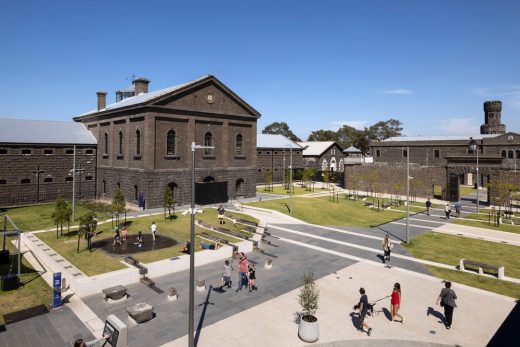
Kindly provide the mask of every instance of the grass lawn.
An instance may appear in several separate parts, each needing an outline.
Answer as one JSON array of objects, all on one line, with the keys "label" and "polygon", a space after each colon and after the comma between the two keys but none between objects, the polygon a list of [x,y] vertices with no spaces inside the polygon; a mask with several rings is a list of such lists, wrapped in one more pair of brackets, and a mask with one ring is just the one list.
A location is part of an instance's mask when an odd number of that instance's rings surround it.
[{"label": "grass lawn", "polygon": [[[77,235],[74,231],[69,235],[56,239],[55,231],[35,234],[56,251],[86,274],[90,276],[125,268],[127,267],[120,262],[124,256],[110,255],[101,250],[94,250],[91,254],[86,248],[86,240],[82,238],[80,248],[81,253],[77,254],[77,242],[66,243],[70,240],[77,240]],[[164,235],[176,240],[177,245],[161,249],[139,253],[133,256],[142,262],[147,263],[179,255],[185,243],[189,239],[190,225],[190,216],[177,214],[175,219],[167,220],[161,215],[131,219],[127,220],[129,242],[135,242],[138,231],[149,233],[149,227],[152,221],[156,221],[159,236]],[[218,226],[216,209],[206,209],[204,213],[195,215],[197,219],[214,226]],[[98,234],[93,240],[114,237],[111,224],[107,223],[98,226]],[[196,226],[195,230],[196,234],[203,232],[225,239],[233,243],[241,241],[239,239],[203,229]],[[246,227],[237,223],[236,227],[227,220],[224,228],[240,232],[251,237],[251,233],[241,230]],[[233,212],[233,216],[257,222],[257,220],[249,216]],[[200,249],[201,239],[196,238],[196,250]]]},{"label": "grass lawn", "polygon": [[[378,211],[364,206],[365,201],[358,201],[348,200],[340,196],[338,204],[328,201],[328,197],[311,198],[305,197],[299,197],[293,198],[293,217],[294,217],[309,223],[321,225],[354,226],[361,226],[365,227],[374,226],[397,219],[403,218],[403,213],[394,211]],[[289,214],[289,199],[278,199],[266,201],[249,203],[247,205],[270,209]]]},{"label": "grass lawn", "polygon": [[477,190],[473,188],[474,187],[460,185],[459,187],[460,197],[463,197],[469,195],[473,193],[476,193]]},{"label": "grass lawn", "polygon": [[[283,195],[289,195],[289,192],[282,186],[272,186],[273,190],[271,191],[267,191],[264,186],[257,186],[256,191],[259,193],[265,193]],[[331,191],[328,189],[314,188],[314,191],[309,191],[302,187],[298,185],[294,185],[293,188],[293,195],[297,195],[310,194]]]},{"label": "grass lawn", "polygon": [[[35,307],[41,305],[49,306],[52,302],[52,290],[38,273],[34,270],[26,259],[22,258],[22,266],[20,279],[22,286],[16,290],[8,291],[0,291],[0,325],[4,324],[4,315]],[[0,275],[9,273],[9,265],[0,265]],[[12,253],[16,251],[13,245],[9,241],[8,248]],[[13,272],[16,273],[17,255],[13,259],[14,263]],[[13,257],[11,252],[11,259]]]},{"label": "grass lawn", "polygon": [[[519,284],[503,281],[496,279],[480,276],[458,271],[435,267],[426,265],[427,269],[436,277],[470,286],[504,295],[514,298],[520,299],[520,286]],[[457,291],[455,284],[455,291]]]},{"label": "grass lawn", "polygon": [[520,225],[514,225],[501,223],[497,228],[493,223],[489,224],[487,215],[478,214],[472,213],[474,214],[469,214],[464,217],[466,218],[475,219],[471,221],[467,220],[456,219],[453,223],[457,224],[470,226],[483,228],[507,232],[520,233]]},{"label": "grass lawn", "polygon": [[468,238],[431,232],[428,232],[411,240],[408,245],[402,244],[415,257],[451,265],[458,265],[460,259],[467,259],[481,262],[493,265],[503,265],[505,268],[505,275],[511,277],[520,278],[520,248],[516,246],[508,245]]},{"label": "grass lawn", "polygon": [[[7,214],[22,231],[31,231],[51,228],[55,226],[52,220],[51,216],[55,208],[55,203],[43,204],[33,206],[12,208],[4,209],[0,209],[0,214]],[[76,221],[82,216],[90,212],[90,204],[83,205],[82,203],[76,204],[75,215]],[[110,218],[107,214],[102,213],[98,213],[98,220]],[[70,202],[68,206],[71,206]]]}]

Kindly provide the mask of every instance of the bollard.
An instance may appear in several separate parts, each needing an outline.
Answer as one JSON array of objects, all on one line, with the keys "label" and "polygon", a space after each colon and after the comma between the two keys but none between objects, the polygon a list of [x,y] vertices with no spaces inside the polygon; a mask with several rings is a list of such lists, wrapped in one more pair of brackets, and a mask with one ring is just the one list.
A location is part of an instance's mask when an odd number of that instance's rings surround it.
[{"label": "bollard", "polygon": [[264,267],[267,269],[271,269],[272,267],[272,259],[267,259],[269,260],[266,260]]},{"label": "bollard", "polygon": [[498,278],[499,280],[503,280],[505,275],[504,272],[504,266],[500,266],[502,267],[499,267],[498,272]]},{"label": "bollard", "polygon": [[459,270],[463,271],[465,270],[464,263],[464,259],[461,259],[459,263]]},{"label": "bollard", "polygon": [[205,284],[205,280],[203,279],[198,279],[197,282],[197,291],[205,291],[206,287]]}]

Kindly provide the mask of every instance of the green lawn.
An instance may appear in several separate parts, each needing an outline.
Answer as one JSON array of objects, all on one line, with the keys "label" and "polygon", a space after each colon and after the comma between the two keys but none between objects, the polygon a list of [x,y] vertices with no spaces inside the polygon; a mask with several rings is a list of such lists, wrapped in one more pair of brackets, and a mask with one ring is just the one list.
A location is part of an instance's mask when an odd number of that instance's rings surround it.
[{"label": "green lawn", "polygon": [[462,186],[459,186],[460,197],[463,197],[469,195],[473,193],[476,193],[477,190],[469,186],[465,186],[461,185]]},{"label": "green lawn", "polygon": [[[272,186],[273,190],[271,191],[265,190],[265,186],[257,186],[256,191],[259,193],[265,193],[281,195],[289,195],[289,192],[282,186]],[[329,189],[325,189],[317,188],[315,187],[313,191],[306,190],[306,189],[298,185],[294,185],[293,188],[293,195],[300,195],[317,193],[330,191]]]},{"label": "green lawn", "polygon": [[414,257],[438,262],[451,265],[458,265],[460,259],[467,259],[481,262],[493,265],[503,265],[505,268],[505,275],[511,277],[520,278],[520,247],[509,245],[450,235],[432,232],[428,232],[411,240],[408,245],[404,244],[402,246],[411,252]]},{"label": "green lawn", "polygon": [[491,278],[471,274],[459,271],[435,267],[426,265],[426,267],[434,276],[457,283],[459,283],[470,286],[504,295],[517,299],[520,299],[520,285],[513,283]]},{"label": "green lawn", "polygon": [[[52,221],[51,215],[54,211],[55,205],[54,203],[51,204],[43,204],[25,207],[21,207],[4,209],[0,209],[0,214],[7,214],[22,231],[31,231],[51,228],[55,226]],[[85,206],[81,203],[76,204],[75,215],[76,221],[82,216],[91,211],[92,205],[87,203],[86,202]],[[98,220],[110,218],[106,213],[98,213]]]},{"label": "green lawn", "polygon": [[[404,213],[393,211],[378,211],[364,206],[365,201],[358,201],[348,200],[340,196],[338,204],[328,201],[328,197],[311,198],[307,197],[297,197],[293,198],[293,217],[294,217],[309,223],[323,225],[328,225],[363,226],[365,227],[378,225],[383,223],[402,218]],[[289,213],[289,207],[290,203],[289,199],[278,199],[266,201],[249,203],[247,205],[271,209],[287,214]]]},{"label": "green lawn", "polygon": [[493,223],[489,224],[489,217],[486,215],[473,213],[465,216],[466,218],[475,220],[466,220],[456,219],[453,223],[457,224],[470,226],[483,228],[500,231],[511,232],[516,233],[520,233],[520,225],[514,225],[502,223],[497,227]]},{"label": "green lawn", "polygon": [[[122,258],[107,254],[101,250],[94,250],[91,254],[86,248],[86,241],[81,239],[80,253],[77,255],[77,242],[65,242],[71,240],[78,240],[75,232],[57,239],[55,231],[42,233],[36,235],[56,251],[86,274],[91,276],[127,267],[121,263]],[[139,230],[149,234],[149,227],[152,221],[156,221],[158,228],[158,235],[164,235],[177,240],[177,245],[167,248],[139,253],[133,256],[142,262],[147,263],[179,255],[182,248],[189,239],[190,225],[190,216],[177,214],[175,219],[166,221],[162,215],[131,219],[127,219],[129,238],[130,242],[135,242],[136,236]],[[214,226],[218,226],[216,209],[206,209],[205,213],[197,214],[196,218]],[[114,236],[110,223],[98,225],[98,232],[102,232],[93,241]],[[196,234],[203,232],[214,235],[234,243],[241,240],[206,230],[196,226],[195,230]],[[224,228],[240,232],[251,237],[251,233],[241,230],[246,227],[237,223],[236,227],[227,220]],[[257,220],[249,216],[233,212],[226,215],[231,214],[235,217],[258,222]],[[197,238],[195,250],[199,250],[202,240]]]},{"label": "green lawn", "polygon": [[[10,291],[0,291],[0,325],[4,324],[4,315],[35,307],[39,305],[44,305],[48,307],[52,302],[52,290],[38,273],[34,270],[26,259],[22,257],[22,266],[20,279],[22,286],[16,290]],[[0,268],[0,276],[9,273],[9,265],[2,265]],[[11,257],[14,262],[13,273],[16,273],[17,255],[15,256],[11,252]],[[12,252],[16,252],[15,248],[9,241],[6,247]]]}]

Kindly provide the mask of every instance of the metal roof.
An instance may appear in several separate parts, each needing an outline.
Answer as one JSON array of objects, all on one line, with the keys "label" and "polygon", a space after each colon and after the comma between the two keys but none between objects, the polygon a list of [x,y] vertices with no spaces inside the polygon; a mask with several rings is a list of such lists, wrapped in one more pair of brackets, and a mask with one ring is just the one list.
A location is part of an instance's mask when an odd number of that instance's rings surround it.
[{"label": "metal roof", "polygon": [[485,138],[491,138],[496,137],[501,135],[499,134],[477,134],[479,135],[461,136],[455,135],[423,136],[411,136],[391,137],[380,142],[401,142],[424,141],[452,141],[461,140],[469,141],[470,137],[476,140],[481,140]]},{"label": "metal roof", "polygon": [[210,75],[206,75],[194,80],[189,82],[166,88],[151,92],[139,94],[108,105],[103,109],[90,111],[77,116],[78,117],[84,116],[110,110],[112,110],[124,107],[140,104],[156,98],[182,88],[193,83],[195,83],[204,79],[210,77]]},{"label": "metal roof", "polygon": [[302,147],[297,143],[291,140],[283,135],[275,134],[257,134],[257,148],[285,148],[302,149]]},{"label": "metal roof", "polygon": [[319,156],[335,143],[334,141],[309,141],[305,142],[297,142],[300,146],[305,147],[307,146],[307,148],[303,150],[303,155],[306,156]]},{"label": "metal roof", "polygon": [[345,153],[362,153],[360,152],[362,151],[357,148],[353,146],[350,147],[343,151]]},{"label": "metal roof", "polygon": [[0,143],[12,143],[55,144],[78,144],[97,145],[96,139],[84,124],[70,121],[59,121],[37,120],[0,118]]}]

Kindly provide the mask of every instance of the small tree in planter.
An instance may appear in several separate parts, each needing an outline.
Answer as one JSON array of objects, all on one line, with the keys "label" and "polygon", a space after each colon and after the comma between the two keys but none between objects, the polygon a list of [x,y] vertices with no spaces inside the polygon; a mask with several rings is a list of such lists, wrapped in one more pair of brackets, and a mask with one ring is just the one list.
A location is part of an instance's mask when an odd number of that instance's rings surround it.
[{"label": "small tree in planter", "polygon": [[165,211],[165,220],[166,218],[166,210],[168,210],[168,219],[170,220],[172,219],[171,210],[174,209],[175,200],[172,194],[172,190],[167,186],[164,192],[163,193],[163,207]]},{"label": "small tree in planter", "polygon": [[319,336],[319,330],[318,319],[314,316],[318,309],[319,290],[316,285],[313,272],[308,273],[304,273],[302,277],[303,285],[300,289],[300,292],[298,296],[298,301],[302,309],[301,319],[300,320],[298,334],[301,339],[306,342],[314,342],[318,340]]}]

